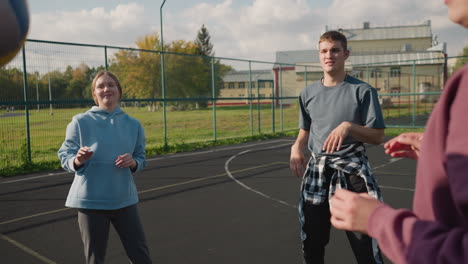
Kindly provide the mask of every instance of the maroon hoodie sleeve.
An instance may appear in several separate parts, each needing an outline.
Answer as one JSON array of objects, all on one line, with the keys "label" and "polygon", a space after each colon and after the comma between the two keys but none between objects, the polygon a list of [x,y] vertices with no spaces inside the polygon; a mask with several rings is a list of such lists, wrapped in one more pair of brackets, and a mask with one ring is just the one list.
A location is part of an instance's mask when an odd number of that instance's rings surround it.
[{"label": "maroon hoodie sleeve", "polygon": [[[447,178],[446,182],[432,183],[433,193],[447,190],[446,203],[442,205],[452,209],[436,210],[434,216],[435,220],[429,221],[419,219],[416,214],[408,210],[396,210],[386,205],[382,205],[374,211],[369,220],[369,234],[377,239],[384,253],[395,263],[423,263],[427,264],[434,263],[468,263],[468,118],[468,68],[466,65],[459,76],[450,84],[458,86],[453,95],[453,101],[447,104],[447,111],[444,116],[448,118],[445,142],[445,148],[443,164]],[[444,222],[440,221],[441,216],[436,215],[443,211],[451,216]],[[426,180],[425,175],[421,175],[420,181]],[[429,199],[426,203],[432,203]]]}]

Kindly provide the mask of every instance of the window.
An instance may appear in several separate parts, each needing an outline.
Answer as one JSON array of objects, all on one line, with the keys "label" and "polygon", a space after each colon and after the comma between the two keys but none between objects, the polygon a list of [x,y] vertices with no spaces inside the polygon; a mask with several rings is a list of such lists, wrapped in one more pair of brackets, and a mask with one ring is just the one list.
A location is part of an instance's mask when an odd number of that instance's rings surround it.
[{"label": "window", "polygon": [[355,78],[361,78],[361,71],[359,70],[353,70],[350,75]]},{"label": "window", "polygon": [[256,87],[256,83],[254,82],[252,82],[252,88],[255,88]]},{"label": "window", "polygon": [[259,88],[266,88],[265,82],[259,81]]},{"label": "window", "polygon": [[[400,87],[392,87],[391,90],[391,94],[399,94],[400,92]],[[392,95],[392,97],[398,97],[398,95]]]},{"label": "window", "polygon": [[379,69],[373,69],[371,72],[371,78],[381,78],[382,76],[381,70]]},{"label": "window", "polygon": [[245,88],[245,82],[239,82],[238,86],[239,84],[239,88]]},{"label": "window", "polygon": [[400,77],[401,73],[400,67],[392,67],[390,71],[390,76],[393,77]]},{"label": "window", "polygon": [[234,87],[234,83],[232,82],[231,81],[228,85],[229,90],[230,89],[233,89]]},{"label": "window", "polygon": [[403,52],[407,52],[412,51],[412,45],[407,43],[405,44],[403,44],[402,49],[401,51]]}]

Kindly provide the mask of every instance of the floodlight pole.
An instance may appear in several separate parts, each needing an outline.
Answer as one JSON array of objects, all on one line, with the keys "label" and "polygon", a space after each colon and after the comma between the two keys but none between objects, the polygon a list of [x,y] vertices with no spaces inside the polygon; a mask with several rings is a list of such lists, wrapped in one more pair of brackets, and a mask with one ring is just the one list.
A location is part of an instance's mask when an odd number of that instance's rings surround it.
[{"label": "floodlight pole", "polygon": [[164,141],[164,146],[167,146],[167,141],[166,112],[166,105],[165,86],[165,75],[164,71],[165,67],[164,62],[164,52],[163,31],[163,18],[162,9],[166,1],[167,0],[164,0],[160,7],[160,31],[161,51],[161,78],[163,107],[163,121]]}]

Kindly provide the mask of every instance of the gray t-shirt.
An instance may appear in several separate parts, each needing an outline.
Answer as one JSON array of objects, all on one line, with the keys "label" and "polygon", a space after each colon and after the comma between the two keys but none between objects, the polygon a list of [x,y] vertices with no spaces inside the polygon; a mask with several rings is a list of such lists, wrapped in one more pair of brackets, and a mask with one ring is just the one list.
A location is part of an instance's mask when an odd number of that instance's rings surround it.
[{"label": "gray t-shirt", "polygon": [[326,154],[322,149],[324,142],[333,129],[345,121],[372,128],[385,128],[381,109],[379,103],[376,90],[368,84],[351,76],[347,76],[344,81],[335,86],[324,86],[320,80],[304,88],[300,94],[299,101],[300,105],[299,124],[300,129],[309,130],[309,139],[308,144],[309,150],[316,154],[334,156],[341,156],[352,152],[356,145],[363,144],[350,136],[345,138],[340,150],[330,154]]}]

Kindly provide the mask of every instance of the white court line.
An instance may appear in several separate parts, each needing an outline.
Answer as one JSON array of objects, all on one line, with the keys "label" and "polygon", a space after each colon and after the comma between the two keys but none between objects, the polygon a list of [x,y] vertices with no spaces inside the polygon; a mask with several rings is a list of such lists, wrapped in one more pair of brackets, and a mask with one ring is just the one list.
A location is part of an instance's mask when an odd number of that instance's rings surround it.
[{"label": "white court line", "polygon": [[[379,185],[380,188],[387,189],[391,189],[407,191],[414,192],[414,189],[406,188],[395,187],[389,186],[385,186]],[[392,163],[396,162],[402,159],[403,158],[392,158],[388,163],[372,168],[372,170],[375,170],[388,165]]]},{"label": "white court line", "polygon": [[17,241],[10,238],[5,235],[1,234],[0,233],[0,237],[4,240],[12,244],[18,248],[24,251],[28,254],[42,261],[42,263],[51,264],[55,264],[57,263],[43,256],[37,252],[22,244]]},{"label": "white court line", "polygon": [[[296,205],[292,205],[282,200],[278,199],[275,198],[262,192],[248,186],[234,177],[230,171],[229,168],[229,163],[234,159],[239,156],[249,152],[253,150],[251,148],[250,150],[246,150],[239,153],[231,157],[226,161],[225,166],[225,170],[227,174],[231,179],[244,188],[261,196],[287,206],[290,207],[297,208],[297,206]],[[262,149],[268,149],[282,147],[290,144],[283,144],[281,145],[265,148]]]},{"label": "white court line", "polygon": [[389,162],[379,166],[373,167],[371,168],[373,171],[382,167],[386,166],[390,164],[398,161],[402,159],[403,158],[391,158]]},{"label": "white court line", "polygon": [[404,188],[397,187],[385,186],[381,186],[381,185],[378,187],[385,189],[391,189],[400,190],[414,192],[414,189]]},{"label": "white court line", "polygon": [[[182,157],[198,155],[210,153],[217,152],[225,150],[230,150],[255,146],[274,143],[287,141],[288,142],[294,142],[291,140],[287,140],[281,139],[283,140],[277,140],[260,143],[251,144],[239,146],[224,148],[210,150],[190,153],[186,153],[174,154],[169,156],[147,159],[147,162],[165,159]],[[31,180],[41,178],[48,177],[52,177],[67,174],[71,174],[74,172],[60,172],[56,173],[48,173],[48,174],[19,179],[7,181],[0,182],[0,184],[3,184],[12,183]]]},{"label": "white court line", "polygon": [[[225,170],[228,176],[237,183],[244,188],[257,194],[271,200],[278,202],[282,204],[290,207],[297,208],[297,206],[293,205],[290,204],[282,200],[273,197],[255,189],[245,184],[239,180],[234,177],[229,170],[229,163],[234,159],[241,155],[245,154],[253,150],[249,149],[241,152],[231,157],[226,161],[225,166]],[[371,169],[373,170],[381,168],[398,161],[402,159],[403,158],[392,158],[389,162],[373,168]],[[401,188],[397,187],[385,186],[378,186],[381,188],[401,190],[408,191],[414,191],[413,189]],[[282,144],[284,145],[272,146],[274,147],[261,148],[264,149],[269,149],[274,148],[281,147],[288,144]]]},{"label": "white court line", "polygon": [[[226,172],[221,174],[219,174],[196,179],[177,183],[144,190],[137,192],[140,194],[167,189],[188,184],[207,180],[227,176]],[[0,223],[0,225],[8,224],[20,221],[37,217],[47,215],[53,214],[73,209],[75,208],[66,208],[62,208],[54,210],[48,211],[43,212],[32,215],[27,216],[9,220]],[[234,171],[234,173],[243,172],[260,168],[266,167],[277,164],[279,163],[275,162],[273,163],[260,165],[258,166],[250,167]]]}]

